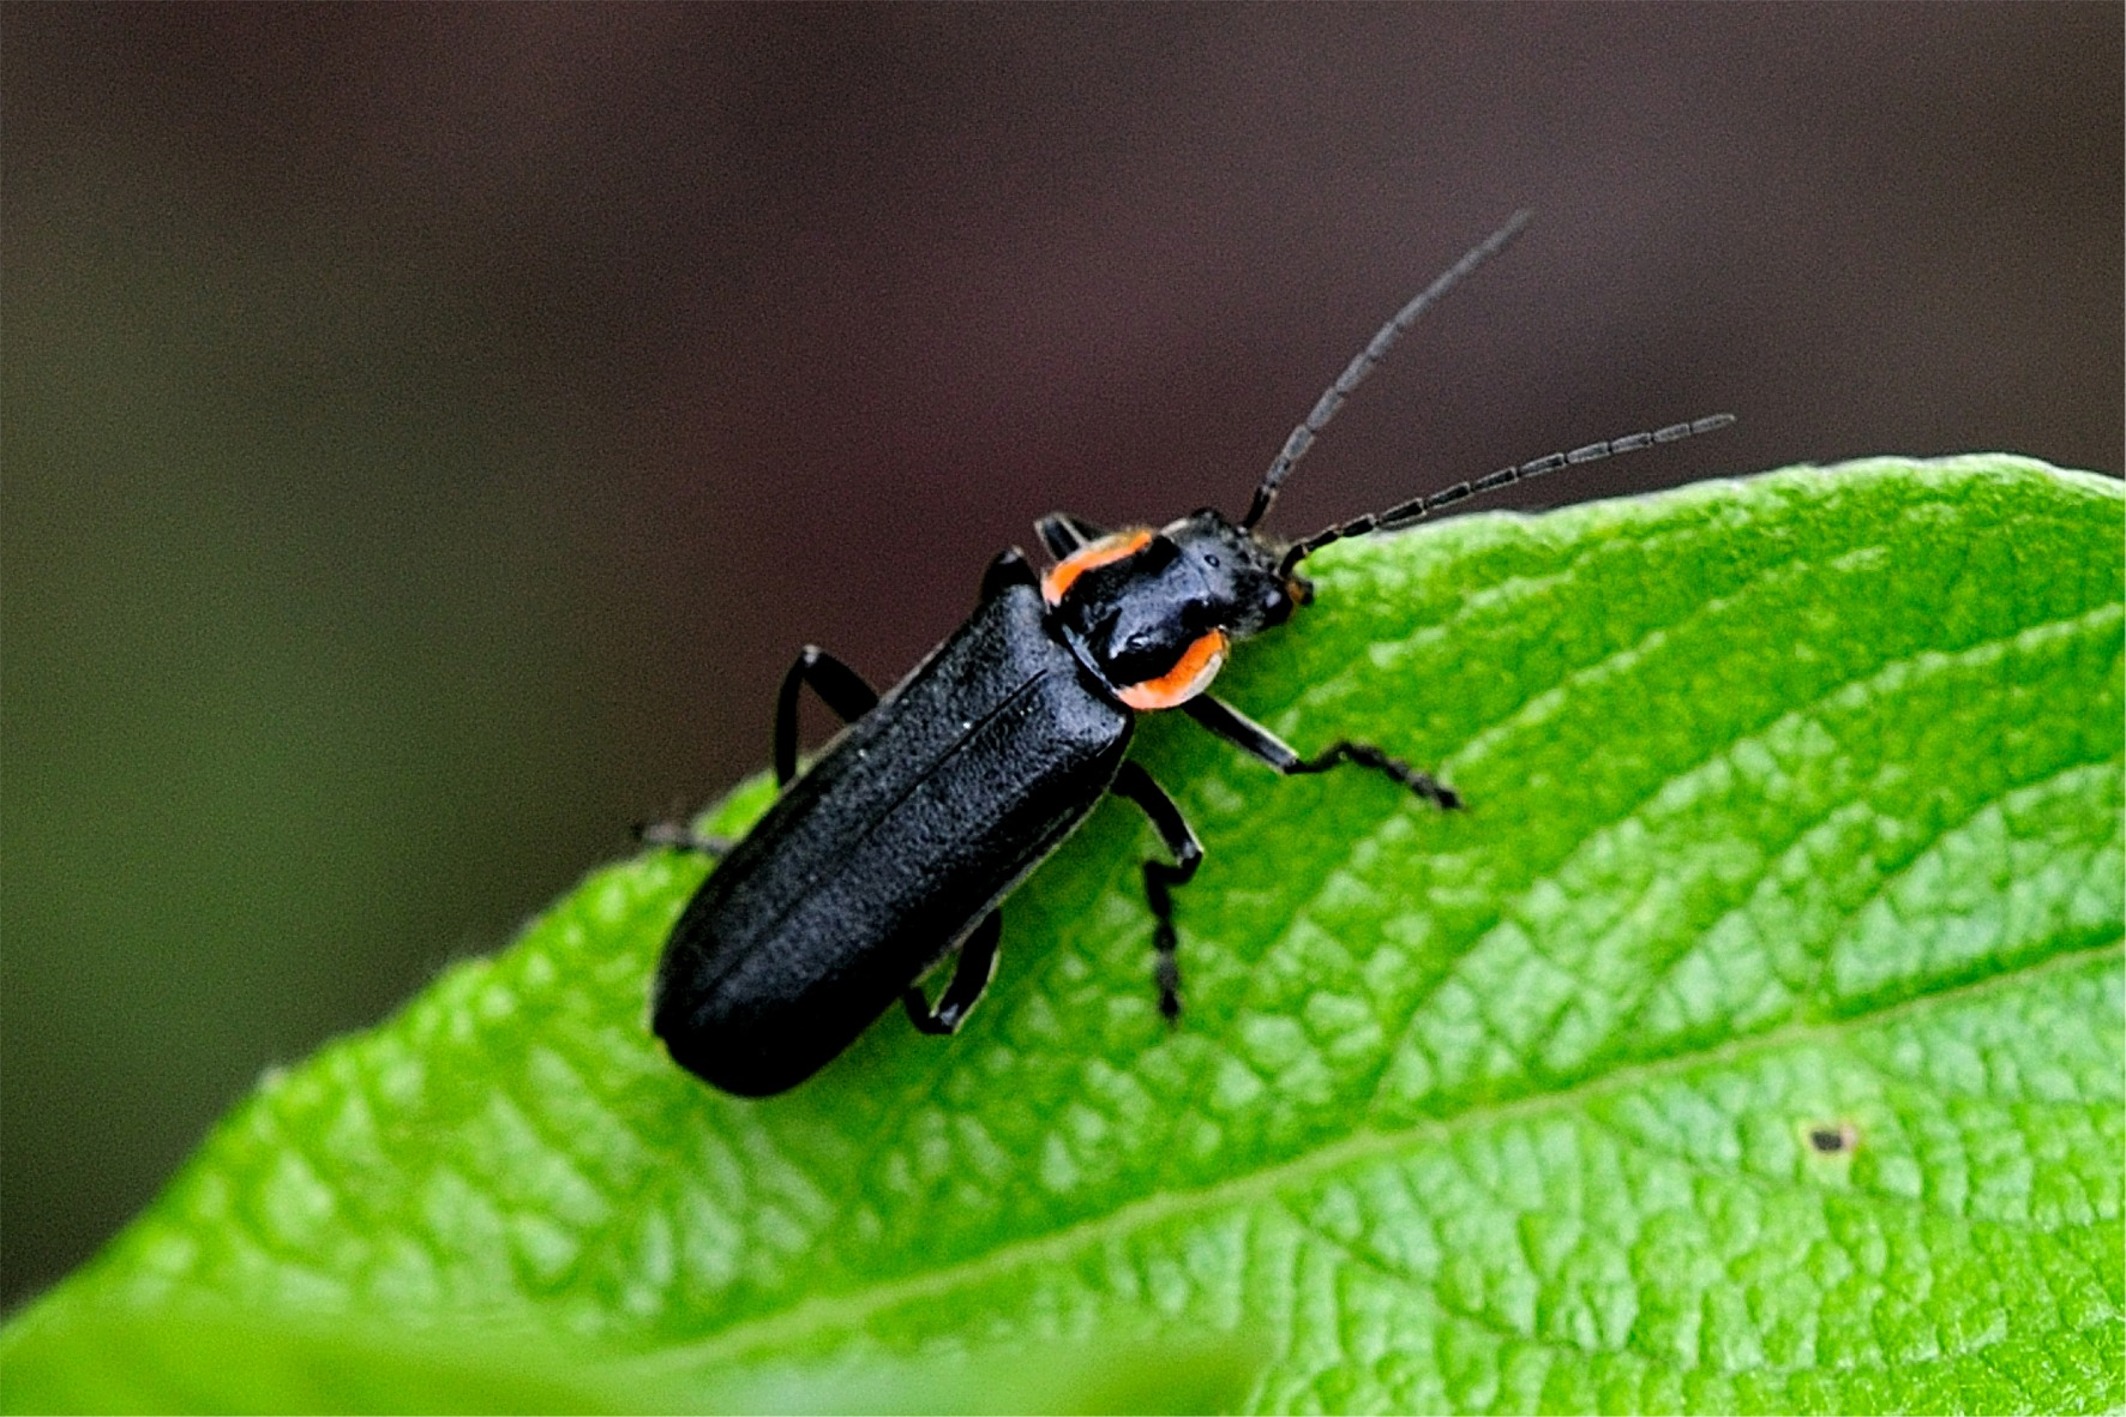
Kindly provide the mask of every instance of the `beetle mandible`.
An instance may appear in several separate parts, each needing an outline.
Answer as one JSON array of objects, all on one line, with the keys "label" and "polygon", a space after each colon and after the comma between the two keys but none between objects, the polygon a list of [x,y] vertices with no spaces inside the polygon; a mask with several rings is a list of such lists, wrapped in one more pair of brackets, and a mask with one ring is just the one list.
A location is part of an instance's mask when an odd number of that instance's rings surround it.
[{"label": "beetle mandible", "polygon": [[[1173,708],[1285,776],[1351,765],[1380,773],[1442,810],[1460,805],[1454,791],[1374,745],[1340,740],[1309,758],[1207,691],[1234,643],[1283,623],[1312,597],[1299,563],[1335,540],[1408,525],[1460,500],[1561,468],[1683,439],[1733,422],[1724,413],[1547,455],[1334,526],[1285,546],[1255,533],[1285,479],[1341,405],[1422,312],[1519,233],[1530,216],[1520,211],[1404,305],[1351,361],[1290,436],[1237,524],[1208,508],[1162,526],[1107,531],[1064,513],[1042,518],[1036,530],[1055,563],[1039,573],[1015,547],[990,563],[974,615],[883,698],[842,661],[808,645],[782,680],[773,724],[778,800],[736,845],[696,838],[684,826],[644,830],[645,841],[709,850],[723,857],[681,913],[664,949],[652,993],[652,1025],[676,1062],[716,1087],[745,1097],[777,1094],[812,1076],[900,997],[915,1028],[934,1035],[956,1032],[996,970],[1003,899],[1112,791],[1141,807],[1173,860],[1144,862],[1160,1011],[1171,1024],[1181,1009],[1172,891],[1192,879],[1204,852],[1174,803],[1127,750],[1137,713]],[[797,694],[807,683],[848,725],[800,777],[797,772]],[[918,981],[956,950],[955,969],[935,1006]]]}]

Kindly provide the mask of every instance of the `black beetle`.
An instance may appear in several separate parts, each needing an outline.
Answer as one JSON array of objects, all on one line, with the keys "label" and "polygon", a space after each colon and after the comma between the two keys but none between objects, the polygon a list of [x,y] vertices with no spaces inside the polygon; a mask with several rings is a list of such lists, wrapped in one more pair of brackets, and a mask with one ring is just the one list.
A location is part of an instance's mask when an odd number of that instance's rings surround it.
[{"label": "black beetle", "polygon": [[[1038,574],[1015,547],[989,565],[973,617],[883,698],[849,667],[813,646],[803,650],[780,686],[773,736],[779,799],[736,846],[694,838],[683,826],[645,830],[644,839],[723,854],[668,937],[652,995],[652,1025],[677,1063],[725,1092],[758,1097],[792,1088],[839,1054],[899,996],[918,1030],[953,1033],[987,987],[996,966],[1003,899],[1113,790],[1142,807],[1174,860],[1145,862],[1160,1010],[1171,1023],[1180,1011],[1171,890],[1193,877],[1202,849],[1176,807],[1140,764],[1125,759],[1137,712],[1175,708],[1284,775],[1353,764],[1380,772],[1442,809],[1460,805],[1453,791],[1373,745],[1341,741],[1308,758],[1206,691],[1233,642],[1282,623],[1312,596],[1298,563],[1333,540],[1407,525],[1461,499],[1556,469],[1699,434],[1733,421],[1724,414],[1548,455],[1280,546],[1254,534],[1287,475],[1338,408],[1421,312],[1518,233],[1529,216],[1520,212],[1436,279],[1375,334],[1290,436],[1238,525],[1207,509],[1161,527],[1108,532],[1059,513],[1036,527],[1055,564]],[[849,726],[797,777],[797,692],[807,683]],[[956,949],[956,969],[934,1008],[917,981]]]}]

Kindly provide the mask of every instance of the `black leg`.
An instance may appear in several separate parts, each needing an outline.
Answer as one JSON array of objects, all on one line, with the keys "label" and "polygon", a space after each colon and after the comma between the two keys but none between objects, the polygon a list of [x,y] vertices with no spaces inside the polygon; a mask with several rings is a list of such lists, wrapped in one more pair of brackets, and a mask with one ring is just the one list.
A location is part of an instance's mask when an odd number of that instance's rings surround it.
[{"label": "black leg", "polygon": [[1111,789],[1142,807],[1175,862],[1171,864],[1148,858],[1142,866],[1148,903],[1155,917],[1155,976],[1161,1012],[1171,1026],[1178,1020],[1180,1008],[1177,936],[1173,920],[1171,889],[1187,883],[1194,875],[1203,857],[1201,846],[1174,803],[1139,764],[1132,760],[1124,762]]},{"label": "black leg", "polygon": [[1004,590],[1014,585],[1038,586],[1039,578],[1022,552],[1015,546],[1000,553],[994,558],[985,572],[980,591],[980,601],[986,603]]},{"label": "black leg", "polygon": [[911,1021],[920,1032],[933,1035],[954,1034],[983,994],[995,973],[1002,924],[1000,911],[993,910],[978,924],[961,945],[953,975],[936,1008],[932,1009],[920,987],[912,986],[904,992],[903,1003]]},{"label": "black leg", "polygon": [[[846,722],[853,722],[877,704],[878,694],[849,666],[816,646],[807,645],[786,674],[779,691],[774,726],[774,761],[778,785],[786,785],[795,774],[797,751],[797,695],[801,684],[810,682],[823,701]],[[637,823],[633,831],[639,844],[697,850],[721,859],[734,844],[730,839],[698,834],[686,820]]]},{"label": "black leg", "polygon": [[1040,519],[1036,524],[1037,533],[1052,556],[1059,561],[1105,534],[1104,530],[1070,514],[1064,513],[1053,513]]},{"label": "black leg", "polygon": [[778,696],[774,729],[774,763],[778,785],[785,785],[795,776],[797,759],[797,698],[800,685],[808,682],[829,708],[846,722],[855,722],[878,703],[878,693],[852,668],[816,646],[808,645],[803,648],[783,680]]},{"label": "black leg", "polygon": [[1183,710],[1203,726],[1285,775],[1320,773],[1347,762],[1377,771],[1446,811],[1462,807],[1460,796],[1427,773],[1416,769],[1369,744],[1340,741],[1310,759],[1303,759],[1289,745],[1227,704],[1208,695],[1200,695],[1184,703]]}]

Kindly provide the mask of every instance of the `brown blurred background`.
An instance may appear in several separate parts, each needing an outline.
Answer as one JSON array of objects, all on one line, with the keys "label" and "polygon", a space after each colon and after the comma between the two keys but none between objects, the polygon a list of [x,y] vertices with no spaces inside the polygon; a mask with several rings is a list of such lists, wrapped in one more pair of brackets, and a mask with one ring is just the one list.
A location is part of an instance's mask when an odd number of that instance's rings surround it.
[{"label": "brown blurred background", "polygon": [[2118,5],[880,8],[49,6],[0,10],[4,269],[0,516],[0,1044],[3,1048],[0,1295],[15,1301],[89,1255],[265,1067],[379,1017],[454,957],[489,949],[588,867],[627,849],[630,821],[703,801],[765,761],[773,684],[800,643],[815,639],[890,682],[965,612],[986,557],[1058,506],[1104,520],[1167,516],[1210,501],[1237,511],[1286,431],[1384,314],[1518,205],[1539,213],[1519,248],[1429,317],[1297,477],[1278,524],[1293,532],[1553,448],[1723,408],[1743,416],[1735,432],[1529,489],[1566,501],[1815,458],[2006,448],[2109,472],[2121,467],[2121,10]]}]

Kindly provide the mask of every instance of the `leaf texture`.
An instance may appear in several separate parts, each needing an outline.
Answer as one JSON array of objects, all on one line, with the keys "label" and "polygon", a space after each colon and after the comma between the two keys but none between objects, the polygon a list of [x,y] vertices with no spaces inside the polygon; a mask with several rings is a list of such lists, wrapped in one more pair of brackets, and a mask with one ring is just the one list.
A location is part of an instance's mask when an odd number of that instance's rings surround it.
[{"label": "leaf texture", "polygon": [[[1236,656],[1219,689],[1305,751],[1350,735],[1435,768],[1471,805],[1446,816],[1364,772],[1282,781],[1181,721],[1148,721],[1136,753],[1175,794],[1210,854],[1178,905],[1187,1014],[1173,1033],[1158,1020],[1137,862],[1158,848],[1139,816],[1110,802],[1011,902],[997,984],[955,1040],[919,1038],[895,1013],[810,1084],[760,1103],[717,1096],[673,1068],[645,1030],[645,986],[665,934],[707,863],[661,852],[598,870],[498,956],[455,967],[393,1020],[265,1078],[134,1226],[0,1338],[10,1408],[37,1361],[64,1363],[68,1327],[211,1296],[256,1312],[352,1318],[434,1333],[485,1323],[566,1335],[631,1380],[742,1407],[821,1375],[950,1363],[976,1353],[1220,1342],[1247,1356],[1229,1387],[1129,1387],[1131,1406],[1233,1403],[1255,1410],[2100,1410],[2126,1403],[2125,1156],[2122,497],[2115,481],[1992,456],[1804,468],[1539,516],[1485,515],[1323,552],[1315,609]],[[740,828],[771,796],[757,781],[719,811]]]}]

